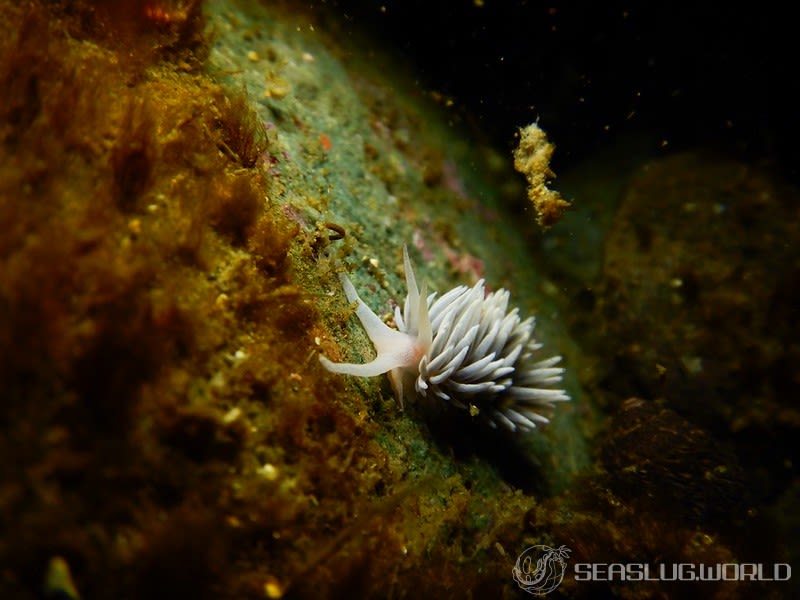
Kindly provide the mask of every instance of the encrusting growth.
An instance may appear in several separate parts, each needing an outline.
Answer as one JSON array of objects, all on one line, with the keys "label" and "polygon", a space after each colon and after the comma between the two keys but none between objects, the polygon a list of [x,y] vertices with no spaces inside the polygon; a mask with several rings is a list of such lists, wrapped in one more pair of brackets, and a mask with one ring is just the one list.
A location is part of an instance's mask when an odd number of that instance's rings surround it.
[{"label": "encrusting growth", "polygon": [[551,388],[561,382],[564,369],[556,366],[561,360],[560,355],[540,360],[537,355],[542,346],[532,338],[535,322],[533,317],[521,321],[516,307],[508,311],[509,292],[503,289],[486,295],[482,279],[472,287],[459,286],[437,299],[435,293],[428,295],[424,284],[419,290],[407,250],[404,246],[404,262],[408,292],[402,311],[396,306],[394,317],[398,330],[389,328],[359,297],[348,276],[339,274],[348,300],[357,303],[356,313],[378,352],[376,358],[366,364],[335,363],[320,355],[320,360],[325,368],[336,373],[370,377],[388,372],[396,396],[401,405],[406,393],[413,388],[419,397],[439,399],[483,418],[493,427],[500,425],[511,431],[527,432],[546,422],[556,402],[570,400],[565,391]]}]

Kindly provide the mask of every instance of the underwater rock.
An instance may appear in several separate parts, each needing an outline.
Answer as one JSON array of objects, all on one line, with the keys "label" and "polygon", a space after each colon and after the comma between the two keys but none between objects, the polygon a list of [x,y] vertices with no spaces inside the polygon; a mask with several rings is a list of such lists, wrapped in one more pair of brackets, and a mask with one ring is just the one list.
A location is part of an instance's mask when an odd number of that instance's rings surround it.
[{"label": "underwater rock", "polygon": [[[513,590],[511,550],[521,542],[520,521],[537,497],[566,486],[589,457],[572,402],[528,444],[465,441],[470,450],[458,455],[416,409],[397,410],[380,381],[353,385],[327,373],[315,358],[340,346],[355,355],[370,351],[365,335],[348,323],[348,310],[335,295],[336,272],[359,264],[352,277],[368,302],[383,314],[402,288],[396,259],[404,242],[421,258],[418,275],[444,288],[481,279],[512,290],[522,312],[538,313],[537,334],[556,352],[565,336],[519,228],[496,182],[514,180],[509,158],[485,172],[489,154],[418,97],[418,91],[391,68],[379,69],[374,46],[351,47],[330,16],[301,13],[299,6],[230,2],[150,2],[126,0],[105,8],[87,0],[0,2],[0,397],[0,598],[38,598],[50,558],[62,556],[82,597],[156,597],[228,598],[369,596],[498,597]],[[564,384],[577,401],[582,394],[569,371]],[[488,445],[504,470],[486,459]]]},{"label": "underwater rock", "polygon": [[[563,544],[571,550],[570,563],[599,563],[604,570],[610,563],[646,565],[654,575],[662,564],[669,570],[673,564],[708,565],[743,562],[786,562],[786,556],[772,519],[753,507],[749,480],[731,449],[671,410],[642,399],[628,398],[612,419],[600,452],[596,471],[582,476],[566,494],[545,500],[526,515],[526,527],[533,537],[547,533],[552,545]],[[765,597],[780,598],[788,589],[786,582],[720,581],[650,581],[618,578],[593,581],[579,580],[569,571],[558,590],[568,597],[583,598],[606,597],[645,598],[700,597],[727,598],[751,598],[755,592]]]},{"label": "underwater rock", "polygon": [[599,365],[592,372],[604,402],[635,396],[651,399],[663,398],[668,406],[721,439],[732,440],[746,469],[771,482],[760,492],[767,498],[785,485],[798,458],[792,442],[800,426],[800,413],[793,402],[800,391],[800,380],[793,366],[800,358],[796,340],[800,334],[800,321],[793,316],[800,287],[800,257],[793,241],[800,233],[798,191],[755,166],[699,153],[686,153],[647,163],[633,176],[621,200],[605,244],[605,262],[601,282],[593,294],[593,320],[596,326]]},{"label": "underwater rock", "polygon": [[606,472],[609,487],[620,497],[631,503],[640,503],[642,510],[685,525],[691,523],[713,526],[726,526],[742,514],[748,503],[747,486],[743,472],[733,451],[671,410],[657,407],[651,402],[639,399],[628,399],[622,405],[612,421],[607,440],[601,450],[601,463]]}]

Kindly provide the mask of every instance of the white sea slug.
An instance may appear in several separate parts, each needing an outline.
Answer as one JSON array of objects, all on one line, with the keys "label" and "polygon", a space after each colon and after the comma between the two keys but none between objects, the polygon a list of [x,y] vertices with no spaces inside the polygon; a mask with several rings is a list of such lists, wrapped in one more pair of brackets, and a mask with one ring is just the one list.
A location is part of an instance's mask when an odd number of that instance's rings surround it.
[{"label": "white sea slug", "polygon": [[502,426],[512,431],[528,432],[545,423],[555,404],[570,399],[564,390],[551,388],[561,382],[564,369],[556,366],[561,360],[560,355],[541,360],[536,356],[541,347],[532,337],[536,319],[532,317],[522,321],[516,308],[508,310],[509,292],[503,289],[485,295],[483,279],[470,288],[460,285],[437,299],[435,292],[427,296],[425,284],[419,291],[407,250],[404,245],[404,263],[408,291],[402,311],[396,306],[394,318],[398,330],[388,327],[359,297],[349,278],[343,272],[340,277],[348,301],[357,303],[356,313],[377,351],[377,357],[367,364],[335,363],[320,355],[320,360],[325,368],[336,373],[370,377],[388,372],[396,396],[402,408],[404,396],[413,387],[419,397],[436,398],[485,418],[492,427]]}]

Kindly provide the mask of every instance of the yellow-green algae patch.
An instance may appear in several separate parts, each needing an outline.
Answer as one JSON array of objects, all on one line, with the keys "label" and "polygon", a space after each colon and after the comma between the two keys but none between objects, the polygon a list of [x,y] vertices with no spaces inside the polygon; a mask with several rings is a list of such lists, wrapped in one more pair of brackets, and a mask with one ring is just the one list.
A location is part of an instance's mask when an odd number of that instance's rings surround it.
[{"label": "yellow-green algae patch", "polygon": [[496,597],[515,592],[509,569],[533,530],[524,517],[541,495],[561,488],[587,459],[571,408],[556,416],[553,428],[521,447],[512,440],[481,437],[469,423],[429,415],[421,406],[399,412],[384,382],[338,378],[322,370],[318,352],[366,359],[371,349],[341,297],[334,272],[349,264],[366,301],[388,313],[390,298],[401,299],[400,246],[411,242],[423,275],[442,290],[485,273],[494,286],[511,287],[524,312],[538,312],[548,338],[547,315],[555,316],[525,255],[524,238],[512,228],[493,189],[480,183],[482,166],[463,168],[472,140],[457,141],[450,129],[335,53],[336,29],[321,35],[325,21],[281,10],[247,12],[228,2],[209,4],[208,25],[198,2],[126,2],[105,10],[83,2],[0,4],[0,439],[0,597],[37,598],[52,559],[62,560],[81,597],[161,597],[228,598],[365,596]]}]

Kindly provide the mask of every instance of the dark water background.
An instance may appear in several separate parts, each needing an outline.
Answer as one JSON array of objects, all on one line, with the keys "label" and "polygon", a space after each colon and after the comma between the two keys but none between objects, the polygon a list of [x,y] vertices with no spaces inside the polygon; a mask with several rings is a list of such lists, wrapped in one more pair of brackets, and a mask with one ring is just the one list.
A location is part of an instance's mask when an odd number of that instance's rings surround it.
[{"label": "dark water background", "polygon": [[355,26],[373,30],[405,54],[422,83],[451,96],[475,118],[480,129],[499,144],[508,145],[516,127],[538,118],[560,149],[554,161],[558,172],[628,133],[649,135],[653,147],[673,151],[704,146],[747,159],[766,160],[797,179],[796,46],[791,20],[783,11],[768,4],[746,5],[710,2],[691,3],[497,2],[425,2],[421,0],[370,3],[340,0],[339,4]]}]

